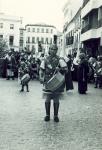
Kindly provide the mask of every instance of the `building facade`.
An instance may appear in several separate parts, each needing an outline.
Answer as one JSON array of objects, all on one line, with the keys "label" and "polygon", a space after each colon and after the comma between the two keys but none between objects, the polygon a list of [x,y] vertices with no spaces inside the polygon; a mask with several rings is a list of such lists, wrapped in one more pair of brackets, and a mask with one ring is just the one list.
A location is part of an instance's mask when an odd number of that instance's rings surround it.
[{"label": "building facade", "polygon": [[50,44],[55,43],[57,44],[57,30],[54,26],[50,25],[42,24],[27,24],[25,27],[25,36],[24,47],[25,47],[27,51],[33,51],[34,53],[43,52],[47,54],[48,52],[48,51]]},{"label": "building facade", "polygon": [[80,7],[76,14],[73,18],[73,21],[75,25],[74,28],[75,26],[74,31],[74,35],[73,33],[74,38],[73,43],[73,53],[79,55],[80,52],[82,48],[81,37],[81,29],[82,25],[81,18],[81,7]]},{"label": "building facade", "polygon": [[[81,43],[80,39],[81,31],[81,9],[80,7],[76,13],[76,15],[74,11],[74,16],[73,14],[70,18],[69,16],[70,20],[70,21],[68,20],[65,24],[63,29],[64,37],[64,47],[66,56],[68,54],[72,54],[79,53],[79,49],[81,48]],[[73,12],[70,6],[69,11]]]},{"label": "building facade", "polygon": [[64,40],[65,38],[64,42],[65,52],[66,55],[74,53],[73,52],[73,50],[74,46],[73,48],[74,44],[74,33],[75,25],[73,21],[69,22],[71,23],[68,23],[66,27],[65,26],[63,33],[64,31]]},{"label": "building facade", "polygon": [[102,54],[102,1],[100,0],[84,0],[81,14],[82,18],[82,26],[81,37],[81,41],[82,41],[85,52],[89,55],[95,57],[98,55]]},{"label": "building facade", "polygon": [[25,41],[24,43],[25,39],[25,29],[24,28],[20,28],[19,31],[20,36],[19,43],[19,50],[21,51],[25,49],[25,44],[24,46]]},{"label": "building facade", "polygon": [[63,33],[62,32],[58,32],[57,35],[57,41],[58,51],[58,55],[62,57],[63,55]]},{"label": "building facade", "polygon": [[7,41],[8,48],[10,51],[10,49],[12,50],[19,51],[19,40],[20,36],[19,33],[19,29],[21,26],[22,22],[22,18],[14,16],[5,15],[4,13],[0,13],[0,39],[3,39]]}]

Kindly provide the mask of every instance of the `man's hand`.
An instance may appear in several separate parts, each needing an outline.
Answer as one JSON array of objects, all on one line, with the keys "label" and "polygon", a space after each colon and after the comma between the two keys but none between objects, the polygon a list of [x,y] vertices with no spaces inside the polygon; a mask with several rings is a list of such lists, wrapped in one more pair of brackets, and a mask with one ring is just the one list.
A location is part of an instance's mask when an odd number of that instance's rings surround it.
[{"label": "man's hand", "polygon": [[56,70],[57,72],[61,70],[60,69],[59,67],[56,67]]}]

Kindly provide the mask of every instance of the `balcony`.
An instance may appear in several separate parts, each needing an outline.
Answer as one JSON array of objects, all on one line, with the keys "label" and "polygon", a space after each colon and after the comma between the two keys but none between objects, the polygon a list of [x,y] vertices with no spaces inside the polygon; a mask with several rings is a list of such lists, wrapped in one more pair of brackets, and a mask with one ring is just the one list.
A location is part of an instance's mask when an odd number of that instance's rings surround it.
[{"label": "balcony", "polygon": [[[97,29],[98,27],[98,23],[94,26],[91,24],[89,24],[83,28],[82,27],[81,34],[82,34],[88,31],[89,30],[93,29]],[[101,24],[101,26],[102,26],[102,25]]]},{"label": "balcony", "polygon": [[83,28],[82,27],[81,34],[82,34],[86,32],[91,29],[91,24],[88,24],[88,25]]},{"label": "balcony", "polygon": [[80,37],[81,42],[86,41],[90,39],[94,39],[99,38],[100,34],[99,36],[98,29],[94,28],[95,29],[92,28],[86,32],[82,34],[81,35],[81,39]]}]

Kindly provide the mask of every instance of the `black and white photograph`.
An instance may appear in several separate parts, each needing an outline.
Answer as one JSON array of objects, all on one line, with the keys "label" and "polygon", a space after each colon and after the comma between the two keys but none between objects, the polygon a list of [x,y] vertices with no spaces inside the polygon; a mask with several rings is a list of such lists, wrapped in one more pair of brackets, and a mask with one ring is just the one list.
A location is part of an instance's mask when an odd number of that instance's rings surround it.
[{"label": "black and white photograph", "polygon": [[0,0],[0,150],[102,150],[102,0]]}]

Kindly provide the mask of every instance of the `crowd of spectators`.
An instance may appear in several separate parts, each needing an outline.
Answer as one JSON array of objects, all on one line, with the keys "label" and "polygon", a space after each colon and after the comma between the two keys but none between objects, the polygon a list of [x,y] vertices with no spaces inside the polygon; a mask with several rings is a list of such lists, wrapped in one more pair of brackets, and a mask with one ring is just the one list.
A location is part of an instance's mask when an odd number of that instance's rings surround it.
[{"label": "crowd of spectators", "polygon": [[[39,57],[34,55],[33,53],[29,52],[22,52],[8,51],[3,58],[0,59],[0,76],[7,79],[8,80],[12,79],[13,81],[16,77],[17,78],[21,79],[23,75],[23,73],[26,69],[28,71],[31,79],[32,80],[36,79],[39,80],[40,72],[40,67],[41,61],[45,58],[44,53],[41,53]],[[89,69],[88,78],[88,83],[93,83],[95,86],[95,88],[102,88],[102,54],[101,56],[97,56],[97,58],[91,57],[87,57],[86,55],[86,58],[88,62]],[[71,58],[70,64],[72,79],[72,80],[77,81],[77,77],[78,61],[78,56],[77,58],[70,55],[70,60]],[[65,60],[66,62],[66,59]]]},{"label": "crowd of spectators", "polygon": [[33,79],[38,79],[39,75],[39,68],[41,61],[41,56],[43,55],[42,53],[40,57],[35,57],[35,55],[31,53],[25,52],[16,52],[8,51],[8,52],[1,60],[1,68],[0,66],[1,75],[0,73],[1,77],[6,78],[8,80],[13,79],[13,80],[18,77],[19,77],[20,79],[23,74],[24,70],[28,70],[29,72],[30,77],[33,81]]}]

